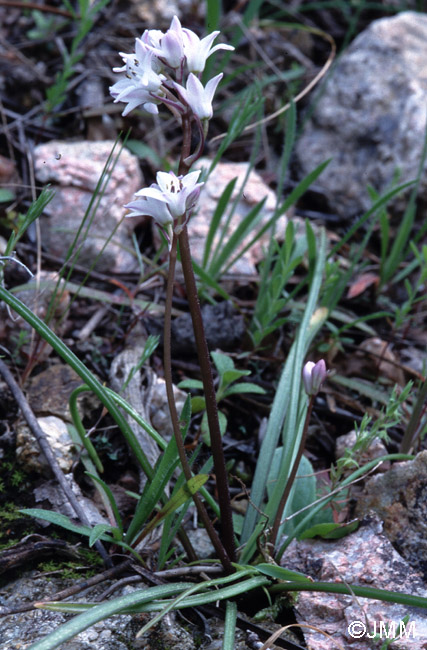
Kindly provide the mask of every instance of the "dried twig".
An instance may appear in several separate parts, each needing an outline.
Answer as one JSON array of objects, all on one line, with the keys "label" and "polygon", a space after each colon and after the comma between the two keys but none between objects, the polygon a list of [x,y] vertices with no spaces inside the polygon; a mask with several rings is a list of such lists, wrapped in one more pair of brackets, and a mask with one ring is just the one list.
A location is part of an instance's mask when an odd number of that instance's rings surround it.
[{"label": "dried twig", "polygon": [[[22,391],[16,382],[6,364],[0,359],[0,373],[9,387],[15,399],[19,406],[26,421],[37,441],[55,477],[59,483],[64,493],[82,524],[87,525],[91,525],[82,507],[70,487],[47,440],[46,436],[39,424],[31,408]],[[111,559],[99,539],[96,543],[96,547],[107,566],[111,566]]]}]

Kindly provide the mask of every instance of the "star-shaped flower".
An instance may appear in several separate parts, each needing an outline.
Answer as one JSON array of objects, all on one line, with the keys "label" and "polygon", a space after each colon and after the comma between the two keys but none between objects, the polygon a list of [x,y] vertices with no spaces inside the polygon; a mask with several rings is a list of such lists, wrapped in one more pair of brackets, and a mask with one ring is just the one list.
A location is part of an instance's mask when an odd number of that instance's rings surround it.
[{"label": "star-shaped flower", "polygon": [[199,75],[202,73],[205,67],[207,58],[216,51],[221,49],[228,50],[235,50],[233,46],[225,44],[218,44],[212,47],[213,42],[220,32],[216,30],[202,39],[201,39],[191,30],[184,28],[182,30],[184,38],[183,43],[184,51],[186,58],[186,62],[189,72]]},{"label": "star-shaped flower", "polygon": [[197,76],[190,72],[187,81],[186,88],[176,83],[173,84],[182,98],[190,107],[194,113],[201,121],[211,119],[213,112],[212,103],[214,94],[219,83],[223,76],[222,72],[208,81],[205,88]]}]

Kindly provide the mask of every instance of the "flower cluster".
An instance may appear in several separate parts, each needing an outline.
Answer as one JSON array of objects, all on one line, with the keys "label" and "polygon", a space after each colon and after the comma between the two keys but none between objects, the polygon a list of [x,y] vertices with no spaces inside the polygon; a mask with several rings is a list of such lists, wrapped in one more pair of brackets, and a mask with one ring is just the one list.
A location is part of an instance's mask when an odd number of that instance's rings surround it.
[{"label": "flower cluster", "polygon": [[[205,87],[200,78],[205,68],[207,59],[218,49],[233,50],[233,46],[222,44],[212,45],[220,32],[216,31],[201,39],[191,30],[183,28],[176,15],[172,20],[170,27],[165,33],[159,30],[147,30],[136,40],[135,51],[130,54],[120,53],[125,65],[113,71],[123,73],[123,77],[109,89],[114,101],[127,103],[122,115],[126,115],[137,106],[150,113],[158,114],[158,105],[163,102],[177,117],[187,115],[181,122],[186,133],[186,141],[190,141],[191,124],[196,124],[200,135],[198,147],[191,156],[189,150],[182,154],[183,165],[187,170],[202,151],[209,120],[212,116],[212,102],[214,94],[223,75],[219,74],[208,81]],[[125,206],[129,211],[128,217],[143,215],[151,216],[163,231],[170,243],[174,231],[178,235],[187,222],[199,196],[203,183],[198,182],[200,171],[177,176],[172,172],[158,172],[156,178],[157,182],[137,192],[136,199]]]},{"label": "flower cluster", "polygon": [[[122,114],[126,115],[137,107],[154,114],[158,112],[158,105],[162,102],[181,113],[185,112],[189,108],[196,119],[206,123],[212,116],[212,98],[223,75],[218,74],[203,86],[200,77],[205,68],[207,59],[217,50],[234,50],[232,46],[224,44],[212,45],[220,31],[215,31],[201,39],[192,31],[182,27],[178,18],[174,16],[169,29],[164,33],[159,30],[145,30],[141,37],[136,39],[134,53],[120,53],[124,63],[122,67],[114,68],[115,72],[124,73],[123,77],[109,89],[115,102],[123,102],[127,104]],[[186,84],[183,84],[187,73]]]}]

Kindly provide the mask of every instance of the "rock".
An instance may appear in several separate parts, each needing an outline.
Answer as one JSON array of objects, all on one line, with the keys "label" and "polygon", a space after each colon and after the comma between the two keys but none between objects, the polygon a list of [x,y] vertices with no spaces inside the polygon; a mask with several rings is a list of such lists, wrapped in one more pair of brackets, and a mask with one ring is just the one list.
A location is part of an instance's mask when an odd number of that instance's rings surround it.
[{"label": "rock", "polygon": [[[77,453],[67,428],[67,424],[72,422],[71,414],[69,408],[69,398],[73,390],[84,383],[74,370],[65,364],[57,362],[29,380],[26,386],[26,396],[40,426],[44,432],[62,470],[66,473],[70,472],[74,463],[77,459]],[[50,475],[49,466],[33,434],[24,420],[20,419],[17,424],[16,457],[26,470]],[[99,403],[93,393],[87,392],[78,397],[78,408],[82,419],[85,410],[94,409]]]},{"label": "rock", "polygon": [[[26,385],[26,396],[35,414],[40,415],[53,415],[68,422],[72,422],[69,406],[69,399],[72,392],[84,383],[77,373],[68,365],[61,363],[55,363],[40,373],[29,379]],[[83,405],[88,409],[94,409],[99,401],[94,397],[93,393],[88,392],[81,395],[77,398],[77,403],[80,407],[80,416],[83,417]]]},{"label": "rock", "polygon": [[[65,422],[56,416],[37,417],[37,422],[43,431],[61,469],[66,473],[71,472],[72,466],[77,457],[76,453]],[[49,475],[51,474],[50,466],[40,448],[36,439],[26,423],[21,420],[16,427],[17,434],[16,443],[16,457],[19,462],[28,472],[33,471]]]},{"label": "rock", "polygon": [[375,476],[367,481],[363,495],[359,498],[356,512],[357,516],[362,516],[371,511],[375,511],[384,523],[384,533],[391,542],[412,567],[423,573],[427,580],[427,543],[426,532],[427,506],[427,451],[421,451],[414,460],[394,464],[387,473]]},{"label": "rock", "polygon": [[[206,304],[202,307],[202,315],[208,346],[210,350],[214,350],[218,348],[224,351],[235,349],[236,345],[240,344],[242,338],[245,332],[244,320],[243,316],[236,312],[233,306],[230,302],[222,302],[214,305]],[[193,354],[196,350],[195,341],[191,317],[189,313],[175,318],[172,323],[172,354]]]},{"label": "rock", "polygon": [[[427,78],[427,15],[414,12],[404,12],[392,17],[374,21],[365,31],[358,35],[348,49],[341,57],[321,88],[313,114],[297,144],[295,155],[303,176],[328,158],[333,157],[327,168],[317,180],[316,185],[323,192],[331,210],[347,220],[367,210],[372,204],[366,188],[369,183],[382,195],[392,184],[396,170],[400,170],[399,183],[415,179],[421,159],[426,127]],[[394,199],[390,205],[396,214],[403,214],[410,189]],[[422,203],[427,203],[427,166],[421,176],[418,197]]]},{"label": "rock", "polygon": [[[216,166],[203,187],[196,212],[191,218],[188,224],[188,230],[192,255],[199,265],[202,261],[206,239],[212,218],[221,195],[231,180],[238,179],[228,206],[231,207],[240,191],[248,171],[248,163],[220,162]],[[225,226],[229,210],[223,215],[221,222],[225,231],[225,236],[220,248],[222,249],[241,222],[261,199],[267,198],[260,213],[261,217],[256,226],[252,227],[241,243],[236,249],[235,253],[242,250],[260,228],[267,223],[272,216],[276,206],[276,195],[262,179],[256,171],[252,170],[248,175],[244,189],[229,223]],[[252,275],[256,273],[256,264],[264,257],[263,249],[267,247],[271,234],[270,229],[265,232],[263,236],[231,266],[227,273],[234,274]],[[286,216],[281,216],[277,222],[276,232],[278,237],[283,238],[287,222]],[[212,162],[202,158],[197,164],[198,168],[206,167],[208,170]],[[217,232],[211,249],[215,250],[219,244],[219,235]]]},{"label": "rock", "polygon": [[[35,147],[35,170],[38,181],[42,183],[51,183],[56,192],[54,198],[45,208],[41,223],[43,245],[49,253],[64,260],[71,245],[77,250],[81,246],[79,253],[72,258],[79,264],[90,267],[97,256],[96,269],[107,273],[133,271],[137,265],[135,257],[130,251],[132,245],[130,234],[139,221],[134,219],[121,222],[126,212],[123,205],[133,199],[135,193],[144,185],[137,158],[126,149],[122,149],[117,160],[118,148],[116,148],[108,168],[111,176],[90,209],[90,205],[99,180],[114,146],[114,141],[82,142],[72,142],[52,141]],[[89,214],[76,243],[75,239],[81,227],[85,214],[89,209]],[[107,240],[114,230],[115,234],[104,250]]]},{"label": "rock", "polygon": [[[303,573],[318,581],[338,582],[372,587],[427,597],[427,589],[419,574],[412,570],[382,533],[382,524],[377,518],[368,518],[362,522],[358,530],[343,539],[331,541],[313,539],[293,542],[282,560],[283,566]],[[424,650],[427,631],[426,610],[365,598],[315,592],[300,592],[295,607],[298,623],[310,625],[331,636],[331,638],[312,629],[302,628],[309,650],[335,650],[339,647],[355,650],[370,650],[380,646],[387,639],[385,629],[379,624],[395,624],[398,636],[401,620],[409,614],[410,620],[406,627],[407,637],[402,630],[401,638],[394,641],[391,647],[397,650]],[[376,646],[372,646],[372,635],[383,630],[382,641]]]},{"label": "rock", "polygon": [[[34,488],[34,497],[38,508],[47,509],[51,509],[58,513],[62,514],[79,524],[82,522],[76,520],[76,514],[64,492],[56,480],[49,480]],[[102,516],[99,510],[92,499],[84,496],[80,488],[73,478],[71,473],[65,477],[69,485],[69,490],[74,494],[90,525],[94,526],[97,524],[108,524],[108,520]],[[41,519],[37,521],[43,525],[51,525]]]},{"label": "rock", "polygon": [[[166,389],[166,384],[163,378],[154,375],[153,382],[151,387],[149,408],[151,424],[164,439],[169,441],[173,434],[173,430],[167,398]],[[178,414],[180,414],[188,394],[181,390],[175,385],[173,385],[173,391]]]},{"label": "rock", "polygon": [[[3,623],[0,629],[0,647],[9,650],[22,650],[29,648],[31,644],[47,636],[50,632],[70,619],[70,615],[58,612],[37,609],[32,611],[14,614],[2,619]],[[118,615],[95,624],[71,640],[61,644],[61,650],[125,650],[130,647],[140,626],[131,615]],[[12,608],[24,603],[51,597],[60,590],[73,585],[73,580],[64,581],[59,575],[41,576],[35,570],[2,587],[0,595],[0,610]],[[87,599],[91,600],[104,591],[105,582],[89,592]],[[114,593],[114,597],[130,592],[133,588],[127,587]],[[75,601],[85,599],[85,591],[82,599],[82,593],[72,599]]]}]

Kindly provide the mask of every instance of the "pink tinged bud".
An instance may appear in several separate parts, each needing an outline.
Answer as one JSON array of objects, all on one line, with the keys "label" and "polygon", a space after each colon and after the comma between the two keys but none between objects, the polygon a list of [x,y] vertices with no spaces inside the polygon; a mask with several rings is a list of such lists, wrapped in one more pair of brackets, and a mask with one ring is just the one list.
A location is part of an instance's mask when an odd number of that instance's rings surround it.
[{"label": "pink tinged bud", "polygon": [[302,372],[302,376],[305,390],[309,396],[317,395],[321,385],[327,376],[327,371],[325,361],[322,359],[315,363],[310,361],[305,364]]}]

